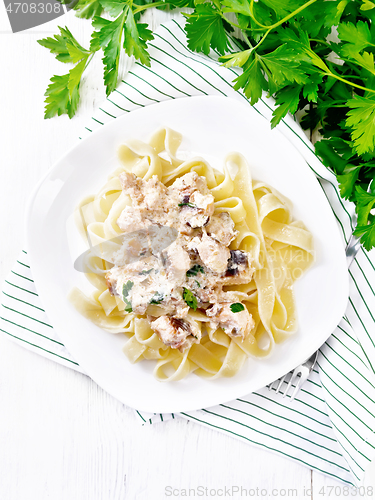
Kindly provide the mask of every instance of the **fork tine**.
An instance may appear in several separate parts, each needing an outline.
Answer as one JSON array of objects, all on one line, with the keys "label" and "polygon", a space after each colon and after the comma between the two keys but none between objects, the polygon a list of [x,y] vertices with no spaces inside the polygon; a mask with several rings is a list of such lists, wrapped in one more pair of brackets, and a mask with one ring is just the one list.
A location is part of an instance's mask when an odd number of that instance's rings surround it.
[{"label": "fork tine", "polygon": [[269,384],[268,388],[270,392],[272,390],[274,385],[278,382],[278,379],[275,380]]},{"label": "fork tine", "polygon": [[281,379],[280,377],[279,383],[276,389],[276,395],[279,392],[281,387],[284,382],[287,375],[286,373]]},{"label": "fork tine", "polygon": [[297,367],[293,372],[290,379],[288,384],[286,390],[284,391],[283,398],[286,397],[292,384],[296,379],[298,375],[300,372],[300,367]]},{"label": "fork tine", "polygon": [[277,394],[279,391],[281,386],[284,381],[287,374],[285,375],[279,379],[274,380],[274,381],[269,384],[268,388],[270,391],[275,388]]},{"label": "fork tine", "polygon": [[291,397],[290,401],[293,401],[296,396],[300,390],[303,384],[304,384],[308,377],[308,373],[305,373],[303,376],[301,372],[301,375],[298,381]]}]

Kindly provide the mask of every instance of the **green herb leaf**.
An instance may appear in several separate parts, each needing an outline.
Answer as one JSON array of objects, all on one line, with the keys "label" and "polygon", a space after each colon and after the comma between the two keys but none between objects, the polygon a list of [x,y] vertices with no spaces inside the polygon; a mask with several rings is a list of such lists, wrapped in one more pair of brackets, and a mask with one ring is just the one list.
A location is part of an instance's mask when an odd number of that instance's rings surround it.
[{"label": "green herb leaf", "polygon": [[91,52],[82,47],[67,28],[63,28],[59,27],[60,35],[55,35],[54,38],[49,38],[38,40],[39,44],[49,49],[51,53],[55,54],[57,59],[66,63],[77,63],[75,67],[69,71],[66,75],[52,77],[49,85],[45,94],[46,97],[45,118],[50,118],[56,115],[67,114],[72,119],[77,109],[79,98],[79,88],[81,79]]},{"label": "green herb leaf", "polygon": [[128,295],[134,284],[135,283],[129,280],[128,282],[123,284],[122,292],[123,300],[125,304],[125,311],[130,313],[131,311],[132,313],[132,307],[131,302],[127,299]]},{"label": "green herb leaf", "polygon": [[67,27],[63,28],[59,26],[60,35],[54,35],[54,37],[48,37],[44,39],[37,40],[38,43],[44,47],[48,48],[52,54],[55,54],[56,59],[65,63],[75,63],[84,58],[87,58],[90,52],[83,48],[74,37]]},{"label": "green herb leaf", "polygon": [[358,21],[355,26],[352,22],[338,24],[338,35],[341,41],[348,42],[342,45],[341,52],[344,56],[354,56],[360,52],[365,48],[369,46],[374,46],[373,39],[369,28],[367,23],[363,21]]},{"label": "green herb leaf", "polygon": [[188,206],[192,208],[196,208],[196,205],[193,204],[189,202],[182,202],[178,204],[179,207],[186,206]]},{"label": "green herb leaf", "polygon": [[336,176],[339,183],[340,193],[342,197],[347,199],[351,199],[354,191],[355,184],[358,178],[361,166],[356,166],[348,165],[344,170],[343,174]]},{"label": "green herb leaf", "polygon": [[287,44],[284,44],[273,51],[261,56],[261,62],[269,79],[273,82],[275,88],[279,88],[286,83],[290,82],[303,83],[307,82],[309,77],[301,63],[305,61],[306,63],[306,57],[305,53],[299,53]]},{"label": "green herb leaf", "polygon": [[186,276],[189,277],[197,276],[198,273],[200,273],[204,274],[204,270],[203,266],[195,264],[195,265],[186,272]]},{"label": "green herb leaf", "polygon": [[198,305],[197,299],[189,289],[185,288],[183,288],[183,298],[187,305],[195,311],[197,309],[197,305]]},{"label": "green herb leaf", "polygon": [[148,270],[142,270],[140,274],[142,275],[146,275],[150,274],[153,270],[153,268],[152,268]]},{"label": "green herb leaf", "polygon": [[[89,19],[95,17],[93,16],[98,16],[102,13],[103,9],[100,0],[80,0],[74,5],[74,9],[76,12],[76,16],[80,18]],[[68,4],[71,2],[67,2]]]},{"label": "green herb leaf", "polygon": [[94,32],[92,36],[91,48],[97,48],[98,44],[102,48],[104,53],[103,62],[105,67],[104,70],[104,80],[106,87],[106,94],[109,95],[115,88],[117,84],[118,73],[120,53],[122,44],[123,31],[127,13],[128,6],[114,21],[110,21],[94,17],[92,24],[94,28],[99,28],[98,32]]},{"label": "green herb leaf", "polygon": [[68,86],[69,80],[70,75],[69,74],[58,76],[54,76],[51,78],[51,82],[47,89],[45,93],[46,98],[45,103],[46,101],[45,113],[44,118],[51,118],[57,114],[59,116],[65,113],[71,115],[75,114],[70,112],[71,103],[70,103]]},{"label": "green herb leaf", "polygon": [[234,303],[230,305],[230,308],[233,313],[237,313],[242,311],[246,309],[242,303]]},{"label": "green herb leaf", "polygon": [[165,295],[160,292],[156,292],[152,298],[150,302],[150,304],[156,304],[154,305],[160,304],[163,300]]},{"label": "green herb leaf", "polygon": [[115,18],[120,15],[126,6],[130,4],[128,0],[100,0],[100,3],[105,10],[108,14]]},{"label": "green herb leaf", "polygon": [[134,18],[133,13],[129,11],[124,28],[124,45],[125,51],[129,56],[133,56],[146,66],[150,66],[150,57],[147,51],[147,41],[152,40],[154,38],[151,31],[147,28],[147,24],[136,24]]},{"label": "green herb leaf", "polygon": [[251,17],[250,4],[251,3],[247,0],[223,0],[222,2],[225,7],[224,12],[240,13],[241,14]]},{"label": "green herb leaf", "polygon": [[263,91],[268,89],[268,85],[263,73],[262,67],[260,61],[260,57],[255,54],[252,59],[245,64],[243,73],[236,78],[234,88],[236,90],[243,88],[245,95],[250,99],[250,103],[253,105],[261,98]]},{"label": "green herb leaf", "polygon": [[302,89],[302,86],[295,84],[294,85],[286,86],[276,94],[276,100],[277,108],[273,112],[273,116],[271,122],[272,128],[276,126],[280,121],[289,112],[293,114],[297,111],[300,99],[300,93]]},{"label": "green herb leaf", "polygon": [[354,142],[354,147],[358,154],[360,155],[373,150],[375,146],[375,94],[370,97],[366,97],[356,96],[356,98],[348,100],[347,105],[349,106],[350,110],[347,115],[346,125],[352,128],[351,137]]},{"label": "green herb leaf", "polygon": [[375,218],[372,222],[367,225],[365,225],[357,226],[354,232],[354,235],[361,236],[361,240],[360,240],[366,250],[371,250],[375,245]]},{"label": "green herb leaf", "polygon": [[214,5],[210,3],[205,3],[197,5],[193,14],[185,14],[187,21],[185,28],[187,34],[188,44],[189,48],[194,51],[200,51],[207,55],[209,54],[210,48],[215,49],[222,55],[230,48],[229,40],[226,31],[232,31],[230,25],[228,24]]}]

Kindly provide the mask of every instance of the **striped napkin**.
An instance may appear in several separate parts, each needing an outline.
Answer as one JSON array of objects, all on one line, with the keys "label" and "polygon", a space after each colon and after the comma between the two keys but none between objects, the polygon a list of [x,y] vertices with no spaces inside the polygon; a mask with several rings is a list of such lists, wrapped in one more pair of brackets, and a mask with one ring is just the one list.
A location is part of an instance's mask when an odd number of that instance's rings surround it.
[{"label": "striped napkin", "polygon": [[[149,414],[137,412],[142,423],[153,423],[179,417],[189,419],[254,445],[267,449],[352,485],[358,485],[375,451],[375,318],[375,294],[372,284],[375,284],[375,254],[361,249],[350,270],[350,296],[346,314],[332,335],[320,350],[317,366],[293,403],[265,388],[233,401],[206,409],[178,414]],[[149,44],[152,64],[151,69],[135,63],[119,87],[115,90],[89,122],[81,138],[121,115],[141,107],[164,100],[196,95],[220,95],[247,101],[243,94],[233,90],[231,83],[237,74],[235,70],[221,67],[214,52],[207,57],[191,52],[187,47],[183,26],[184,20],[169,21],[157,29],[153,42]],[[18,343],[64,365],[83,372],[78,363],[70,354],[56,335],[42,307],[33,279],[25,249],[20,255],[3,286],[0,330]],[[279,125],[279,129],[300,152],[316,175],[331,205],[346,243],[353,229],[353,207],[340,198],[335,177],[317,160],[312,146],[297,123],[289,116]],[[269,120],[274,102],[264,97],[255,109]]]}]

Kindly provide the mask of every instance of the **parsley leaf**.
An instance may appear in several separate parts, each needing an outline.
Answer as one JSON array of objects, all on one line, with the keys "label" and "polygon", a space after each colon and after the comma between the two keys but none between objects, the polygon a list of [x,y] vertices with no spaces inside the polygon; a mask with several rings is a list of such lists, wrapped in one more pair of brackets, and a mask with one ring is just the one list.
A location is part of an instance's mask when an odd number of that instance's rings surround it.
[{"label": "parsley leaf", "polygon": [[359,173],[361,166],[349,165],[345,167],[343,174],[336,176],[339,183],[340,193],[342,197],[347,199],[351,199],[354,191],[354,187],[359,175]]},{"label": "parsley leaf", "polygon": [[152,268],[148,270],[142,270],[140,274],[142,275],[146,275],[150,274],[153,270],[153,268]]},{"label": "parsley leaf", "polygon": [[357,225],[356,230],[355,228],[354,234],[358,236],[361,236],[361,240],[360,240],[366,250],[371,250],[375,245],[375,219],[373,219],[372,223],[371,223],[367,225]]},{"label": "parsley leaf", "polygon": [[67,48],[66,43],[70,38],[71,32],[66,29],[59,27],[60,35],[58,34],[53,37],[48,37],[44,39],[36,40],[40,45],[49,49],[52,54],[55,54],[56,59],[64,63],[68,62],[72,62],[72,59]]},{"label": "parsley leaf", "polygon": [[184,14],[187,18],[187,22],[185,28],[187,34],[188,44],[189,48],[194,51],[200,51],[207,55],[209,54],[210,48],[215,49],[222,55],[230,48],[229,40],[225,30],[232,31],[229,24],[225,20],[217,9],[210,3],[197,4],[193,14]]},{"label": "parsley leaf", "polygon": [[121,14],[128,2],[124,0],[100,0],[100,3],[105,10],[111,16],[116,18],[117,17]]},{"label": "parsley leaf", "polygon": [[343,44],[341,50],[342,55],[351,57],[357,54],[365,48],[369,46],[375,46],[373,42],[371,33],[367,23],[363,21],[358,21],[355,26],[352,22],[338,24],[338,35],[340,40],[347,43]]},{"label": "parsley leaf", "polygon": [[284,44],[271,52],[261,56],[261,62],[269,79],[272,83],[274,88],[278,88],[288,82],[304,83],[308,80],[308,76],[300,62],[307,60],[304,53],[299,53],[293,48],[288,46],[288,44]]},{"label": "parsley leaf", "polygon": [[61,114],[68,113],[70,117],[72,114],[69,107],[71,107],[70,103],[68,86],[69,80],[69,74],[59,76],[53,76],[49,85],[45,93],[46,98],[45,103],[46,101],[45,114],[45,118],[50,118],[56,115],[60,116]]},{"label": "parsley leaf", "polygon": [[49,49],[52,54],[55,54],[56,59],[65,63],[75,63],[86,57],[87,58],[90,52],[82,47],[74,37],[67,27],[63,28],[59,26],[60,35],[54,35],[54,37],[48,37],[44,39],[36,40],[39,44]]},{"label": "parsley leaf", "polygon": [[354,142],[354,147],[359,155],[373,150],[375,146],[375,97],[374,95],[370,97],[365,97],[357,96],[353,99],[349,99],[347,103],[350,109],[347,114],[346,125],[352,128],[351,137]]},{"label": "parsley leaf", "polygon": [[230,308],[233,313],[237,313],[242,311],[246,309],[242,303],[234,303],[230,305]]},{"label": "parsley leaf", "polygon": [[193,204],[189,202],[182,202],[178,204],[179,207],[188,206],[192,208],[196,208],[196,205]]},{"label": "parsley leaf", "polygon": [[[88,19],[101,14],[103,10],[100,0],[79,0],[73,7],[76,12],[76,16],[80,18]],[[68,4],[69,5],[70,1]]]},{"label": "parsley leaf", "polygon": [[251,16],[250,5],[249,1],[247,0],[223,0],[222,2],[223,4],[226,8],[223,9],[224,12],[231,12],[243,14],[245,16]]},{"label": "parsley leaf", "polygon": [[256,53],[250,62],[245,64],[243,73],[236,78],[234,88],[236,90],[243,88],[245,95],[250,99],[250,103],[253,105],[261,98],[263,90],[267,90],[268,86],[267,82],[264,76],[260,62],[260,58]]},{"label": "parsley leaf", "polygon": [[[108,96],[116,87],[118,79],[119,62],[122,45],[127,54],[140,60],[142,64],[150,66],[150,59],[147,50],[147,41],[153,39],[151,31],[147,29],[145,24],[136,24],[133,13],[126,3],[110,1],[110,11],[114,14],[121,12],[113,22],[99,17],[95,17],[92,23],[93,27],[97,29],[92,35],[90,46],[92,50],[97,50],[102,47],[104,53],[103,62],[105,67],[104,72],[104,80],[106,87],[106,92]],[[125,7],[120,12],[120,6]]]},{"label": "parsley leaf", "polygon": [[136,24],[134,18],[133,13],[129,10],[124,29],[125,33],[124,44],[125,51],[129,56],[133,56],[146,66],[150,66],[150,57],[147,51],[147,41],[155,39],[149,29],[147,29],[147,24]]},{"label": "parsley leaf", "polygon": [[271,124],[272,128],[276,126],[280,121],[284,117],[285,117],[288,111],[293,114],[297,111],[299,103],[300,97],[300,93],[302,88],[300,85],[294,84],[285,87],[276,93],[276,100],[277,108],[274,109],[272,116]]},{"label": "parsley leaf", "polygon": [[197,299],[189,289],[185,288],[183,288],[183,298],[187,305],[195,311],[197,308],[198,302],[197,304]]},{"label": "parsley leaf", "polygon": [[197,276],[198,273],[200,273],[204,274],[204,270],[203,266],[195,264],[195,265],[186,272],[186,276],[189,277]]},{"label": "parsley leaf", "polygon": [[375,204],[375,194],[369,193],[360,186],[356,186],[356,199],[357,203],[358,223],[359,225],[363,225],[367,223],[370,213],[370,212]]},{"label": "parsley leaf", "polygon": [[118,76],[119,62],[124,25],[125,23],[128,7],[126,7],[122,13],[113,21],[106,20],[102,18],[94,17],[92,24],[94,28],[98,28],[99,31],[93,32],[90,47],[95,49],[102,48],[104,55],[103,59],[104,67],[104,80],[106,87],[106,92],[107,96],[116,88]]},{"label": "parsley leaf", "polygon": [[154,304],[156,305],[160,304],[163,300],[164,299],[164,295],[160,292],[156,292],[152,298],[150,302],[150,304]]},{"label": "parsley leaf", "polygon": [[361,237],[361,242],[365,249],[369,250],[375,246],[375,216],[371,214],[371,211],[375,205],[375,193],[365,191],[360,185],[355,187],[356,192],[355,195],[357,203],[356,209],[358,216],[358,222],[354,234]]},{"label": "parsley leaf", "polygon": [[131,302],[127,299],[128,295],[134,284],[135,283],[129,280],[125,283],[123,285],[122,292],[123,300],[125,304],[125,311],[130,313],[131,311],[132,313],[132,307]]},{"label": "parsley leaf", "polygon": [[49,49],[56,57],[60,61],[66,63],[77,63],[75,67],[70,70],[68,74],[52,77],[51,82],[45,93],[46,99],[45,118],[50,118],[56,115],[67,114],[71,119],[77,109],[79,98],[79,88],[82,75],[86,67],[88,59],[91,54],[89,50],[84,49],[73,36],[68,29],[59,27],[60,35],[56,35],[52,38],[48,37],[45,39],[37,40],[39,44]]}]

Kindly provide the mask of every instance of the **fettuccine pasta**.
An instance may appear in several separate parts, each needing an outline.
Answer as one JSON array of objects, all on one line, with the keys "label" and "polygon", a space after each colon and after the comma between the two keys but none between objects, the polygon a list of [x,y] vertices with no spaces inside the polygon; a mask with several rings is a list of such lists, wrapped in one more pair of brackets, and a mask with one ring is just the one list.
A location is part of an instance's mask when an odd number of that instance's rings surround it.
[{"label": "fettuccine pasta", "polygon": [[177,152],[182,139],[180,134],[166,128],[156,132],[148,143],[133,139],[120,147],[119,154],[122,166],[110,175],[107,182],[97,194],[83,199],[76,211],[77,225],[89,248],[84,258],[85,272],[94,290],[89,298],[75,287],[70,294],[70,300],[82,314],[104,330],[128,337],[123,350],[131,364],[145,359],[155,360],[154,376],[161,381],[177,381],[192,373],[207,378],[230,377],[239,371],[248,357],[265,357],[270,355],[277,344],[291,337],[297,330],[297,322],[293,284],[313,262],[313,237],[301,221],[293,220],[291,202],[276,190],[260,181],[253,181],[246,159],[240,153],[231,153],[225,158],[223,172],[213,169],[203,158],[179,159]]}]

